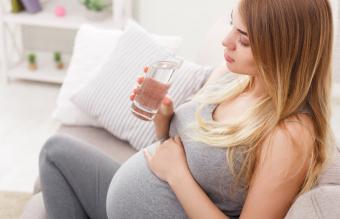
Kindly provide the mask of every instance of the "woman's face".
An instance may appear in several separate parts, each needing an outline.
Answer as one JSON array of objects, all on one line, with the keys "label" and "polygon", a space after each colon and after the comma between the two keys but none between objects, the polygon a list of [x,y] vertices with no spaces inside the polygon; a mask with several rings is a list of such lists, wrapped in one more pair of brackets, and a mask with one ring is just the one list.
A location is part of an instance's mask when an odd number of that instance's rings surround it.
[{"label": "woman's face", "polygon": [[231,15],[231,20],[230,24],[232,25],[232,29],[222,42],[222,44],[225,48],[224,51],[224,55],[228,69],[232,72],[242,74],[250,75],[254,76],[257,74],[257,70],[256,66],[251,49],[249,39],[247,35],[247,31],[238,11],[238,9],[234,9]]}]

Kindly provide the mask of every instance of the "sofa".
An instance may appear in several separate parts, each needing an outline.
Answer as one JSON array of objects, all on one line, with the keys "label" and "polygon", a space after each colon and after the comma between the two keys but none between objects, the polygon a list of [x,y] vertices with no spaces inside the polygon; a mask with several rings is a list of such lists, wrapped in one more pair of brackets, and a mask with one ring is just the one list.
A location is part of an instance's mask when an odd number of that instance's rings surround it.
[{"label": "sofa", "polygon": [[[298,197],[290,209],[285,219],[300,219],[304,218],[309,219],[319,219],[323,218],[332,219],[340,219],[340,151],[339,144],[337,144],[336,152],[332,163],[328,169],[323,173],[317,186],[312,190]],[[57,134],[65,134],[77,137],[91,146],[95,147],[111,156],[113,160],[122,163],[137,151],[130,146],[128,142],[123,141],[117,138],[102,128],[86,126],[73,126],[61,125]],[[218,65],[223,59],[223,49],[220,44],[227,31],[224,17],[217,21],[217,22],[208,33],[195,61],[198,63],[208,65]],[[47,219],[43,203],[39,180],[37,178],[33,191],[33,196],[29,201],[26,206],[21,217],[23,219]]]},{"label": "sofa", "polygon": [[[290,209],[285,219],[336,219],[340,218],[340,148],[338,147],[332,164],[322,176],[318,186],[314,189],[297,198],[297,199]],[[122,163],[137,151],[128,145],[128,143],[120,140],[103,129],[90,127],[78,127],[62,126],[57,133],[71,135],[81,139],[89,144],[110,155],[115,160]],[[47,219],[40,190],[39,180],[37,180],[33,193],[34,195],[27,204],[21,217],[21,219]]]}]

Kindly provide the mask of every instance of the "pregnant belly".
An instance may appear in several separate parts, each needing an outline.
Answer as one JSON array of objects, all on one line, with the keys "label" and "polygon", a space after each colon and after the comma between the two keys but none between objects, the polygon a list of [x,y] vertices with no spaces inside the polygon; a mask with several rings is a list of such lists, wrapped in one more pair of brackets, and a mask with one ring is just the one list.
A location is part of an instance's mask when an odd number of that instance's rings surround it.
[{"label": "pregnant belly", "polygon": [[[178,218],[187,218],[184,211],[173,192],[167,183],[161,180],[151,172],[144,157],[144,154],[140,151],[127,160],[118,170],[115,174],[111,182],[107,195],[107,201],[106,205],[108,217],[110,219],[117,219],[138,218],[153,219],[160,218],[164,219],[169,218],[169,219]],[[152,145],[147,148],[153,151],[154,145]]]}]

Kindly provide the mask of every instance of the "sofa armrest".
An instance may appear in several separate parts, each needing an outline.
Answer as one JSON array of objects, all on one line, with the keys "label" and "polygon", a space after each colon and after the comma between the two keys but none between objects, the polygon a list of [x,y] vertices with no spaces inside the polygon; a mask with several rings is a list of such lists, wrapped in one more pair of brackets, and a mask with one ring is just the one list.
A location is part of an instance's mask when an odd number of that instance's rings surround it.
[{"label": "sofa armrest", "polygon": [[40,179],[39,175],[36,179],[35,183],[34,184],[33,195],[37,194],[37,193],[41,192],[41,188]]},{"label": "sofa armrest", "polygon": [[21,219],[47,219],[46,212],[44,206],[42,195],[41,191],[32,197],[26,205],[20,218]]},{"label": "sofa armrest", "polygon": [[304,194],[297,198],[286,215],[285,219],[299,219],[304,218],[323,219],[327,218],[328,219],[336,219],[340,218],[340,210],[339,206],[340,200],[340,185],[322,185],[324,186],[319,186]]}]

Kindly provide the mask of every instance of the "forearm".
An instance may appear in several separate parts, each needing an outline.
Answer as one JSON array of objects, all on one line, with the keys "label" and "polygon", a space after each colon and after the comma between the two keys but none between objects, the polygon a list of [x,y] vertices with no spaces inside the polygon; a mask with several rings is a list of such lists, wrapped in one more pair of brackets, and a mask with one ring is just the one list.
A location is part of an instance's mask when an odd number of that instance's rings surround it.
[{"label": "forearm", "polygon": [[188,174],[183,177],[170,181],[169,184],[176,195],[178,199],[185,211],[188,217],[192,219],[204,219],[208,218],[221,219],[229,219],[209,198],[203,190],[199,185],[194,179],[191,174]]},{"label": "forearm", "polygon": [[169,132],[170,122],[164,121],[164,122],[156,124],[154,126],[157,139],[165,139],[169,138]]}]

